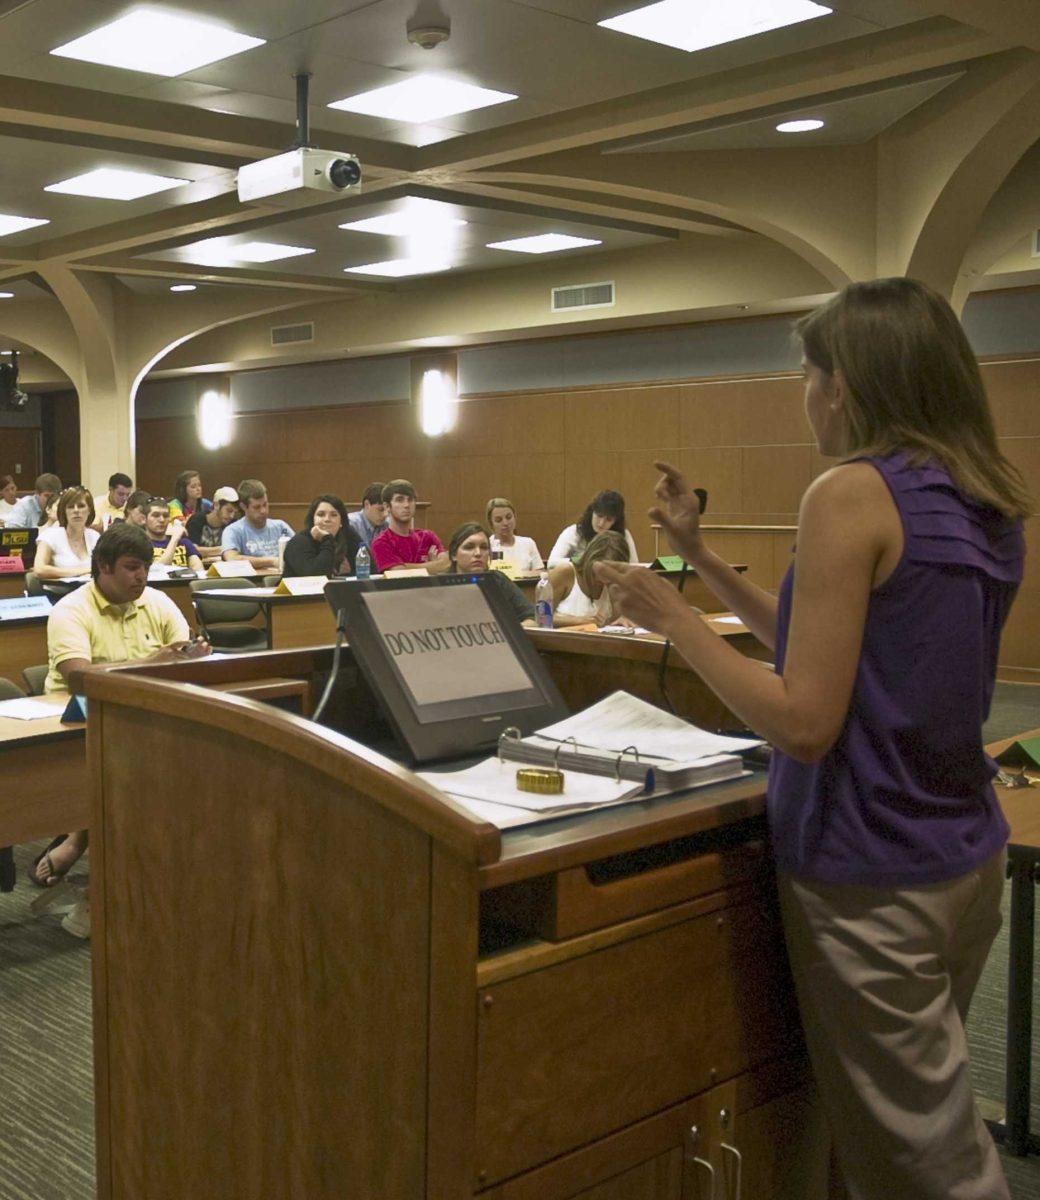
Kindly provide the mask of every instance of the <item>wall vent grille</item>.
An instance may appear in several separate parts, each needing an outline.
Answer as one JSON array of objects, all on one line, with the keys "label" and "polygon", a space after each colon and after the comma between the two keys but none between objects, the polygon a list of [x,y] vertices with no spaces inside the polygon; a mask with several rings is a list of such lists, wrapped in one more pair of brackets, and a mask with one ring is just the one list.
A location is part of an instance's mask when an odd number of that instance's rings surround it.
[{"label": "wall vent grille", "polygon": [[271,346],[279,346],[314,342],[314,323],[303,323],[293,325],[280,326],[271,328]]},{"label": "wall vent grille", "polygon": [[611,281],[555,288],[551,289],[551,312],[557,312],[613,306],[615,302],[615,283]]}]

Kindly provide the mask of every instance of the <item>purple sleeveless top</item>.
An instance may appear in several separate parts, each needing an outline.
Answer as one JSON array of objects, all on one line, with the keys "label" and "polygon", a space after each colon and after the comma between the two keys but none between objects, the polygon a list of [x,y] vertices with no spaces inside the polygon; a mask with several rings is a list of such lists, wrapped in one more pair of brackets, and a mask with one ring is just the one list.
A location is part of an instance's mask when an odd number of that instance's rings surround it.
[{"label": "purple sleeveless top", "polygon": [[[934,462],[912,467],[902,452],[868,460],[884,478],[903,521],[904,552],[892,575],[870,595],[859,664],[847,716],[836,743],[820,761],[805,765],[775,750],[769,775],[768,812],[777,866],[786,873],[817,882],[896,887],[945,881],[970,871],[1000,849],[1009,832],[990,783],[997,767],[982,751],[981,728],[990,710],[1001,630],[1022,577],[1024,557],[1023,527],[960,494],[947,472]],[[791,612],[794,568],[790,566],[779,591],[776,672],[783,672]]]}]

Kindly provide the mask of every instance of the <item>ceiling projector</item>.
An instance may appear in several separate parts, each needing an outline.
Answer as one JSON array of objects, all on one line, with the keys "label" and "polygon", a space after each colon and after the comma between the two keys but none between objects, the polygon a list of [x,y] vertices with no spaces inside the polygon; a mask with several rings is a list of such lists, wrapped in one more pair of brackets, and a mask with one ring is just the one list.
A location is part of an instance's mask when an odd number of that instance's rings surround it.
[{"label": "ceiling projector", "polygon": [[322,200],[361,186],[361,162],[352,154],[323,150],[304,146],[240,167],[237,177],[238,198],[241,203],[288,208]]}]

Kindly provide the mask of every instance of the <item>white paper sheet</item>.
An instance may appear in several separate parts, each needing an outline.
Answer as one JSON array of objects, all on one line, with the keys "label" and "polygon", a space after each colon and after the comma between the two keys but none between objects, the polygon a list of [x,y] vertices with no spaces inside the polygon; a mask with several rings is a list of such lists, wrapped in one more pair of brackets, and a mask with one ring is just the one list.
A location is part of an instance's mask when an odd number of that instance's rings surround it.
[{"label": "white paper sheet", "polygon": [[53,718],[60,715],[63,707],[52,704],[48,704],[32,698],[16,698],[0,702],[0,718],[10,718],[27,721]]},{"label": "white paper sheet", "polygon": [[677,763],[691,763],[703,757],[721,754],[735,754],[760,744],[760,739],[726,737],[710,733],[623,691],[617,691],[596,704],[569,718],[537,731],[542,736],[562,741],[573,737],[579,744],[618,753],[633,745],[642,757],[670,759]]},{"label": "white paper sheet", "polygon": [[579,811],[621,801],[640,794],[643,790],[642,784],[629,781],[616,782],[610,777],[564,771],[564,790],[562,794],[548,795],[521,791],[516,785],[516,774],[521,765],[514,762],[501,762],[496,758],[490,758],[468,769],[454,772],[418,772],[421,778],[450,795],[547,815],[562,811]]}]

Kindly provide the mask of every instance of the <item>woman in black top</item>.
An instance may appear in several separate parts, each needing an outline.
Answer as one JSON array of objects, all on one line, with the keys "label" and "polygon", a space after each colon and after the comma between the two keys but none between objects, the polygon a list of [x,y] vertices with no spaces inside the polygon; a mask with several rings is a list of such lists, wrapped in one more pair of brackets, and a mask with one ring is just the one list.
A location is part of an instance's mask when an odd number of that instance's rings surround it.
[{"label": "woman in black top", "polygon": [[337,495],[323,494],[314,499],[308,511],[303,530],[290,539],[285,548],[283,573],[286,577],[323,575],[328,576],[353,575],[355,571],[355,559],[362,542],[349,523],[343,502]]},{"label": "woman in black top", "polygon": [[[448,549],[452,572],[466,574],[487,573],[490,557],[490,536],[485,528],[476,522],[467,522],[457,528],[450,538]],[[533,624],[535,617],[534,606],[515,583],[499,570],[489,572],[495,586],[501,591],[520,622]]]}]

